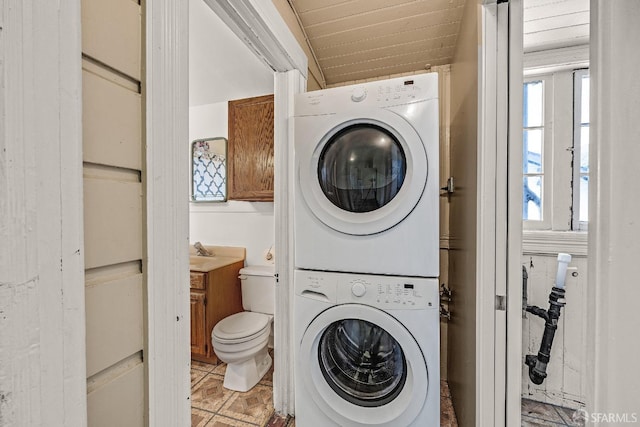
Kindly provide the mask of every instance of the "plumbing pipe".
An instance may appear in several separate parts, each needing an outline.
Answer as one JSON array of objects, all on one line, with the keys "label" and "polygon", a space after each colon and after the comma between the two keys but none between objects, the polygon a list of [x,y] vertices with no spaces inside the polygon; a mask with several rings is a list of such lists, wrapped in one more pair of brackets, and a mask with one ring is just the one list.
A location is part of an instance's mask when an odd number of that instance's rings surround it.
[{"label": "plumbing pipe", "polygon": [[547,311],[536,306],[527,306],[526,311],[531,313],[545,320],[545,328],[537,356],[535,355],[527,355],[525,359],[525,363],[529,368],[529,376],[531,381],[535,384],[541,384],[547,376],[546,369],[550,360],[551,350],[560,315],[561,308],[566,305],[565,298],[565,282],[567,266],[571,260],[571,255],[561,252],[558,256],[558,270],[555,283],[549,296],[549,308]]}]

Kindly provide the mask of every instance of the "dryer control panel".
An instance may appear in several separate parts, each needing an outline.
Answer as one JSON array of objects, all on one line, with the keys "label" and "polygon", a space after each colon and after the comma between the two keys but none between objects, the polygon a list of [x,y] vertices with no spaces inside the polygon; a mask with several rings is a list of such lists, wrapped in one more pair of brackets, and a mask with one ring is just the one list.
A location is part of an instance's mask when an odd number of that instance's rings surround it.
[{"label": "dryer control panel", "polygon": [[406,77],[402,77],[380,81],[369,82],[358,84],[302,93],[296,95],[294,106],[294,116],[301,116],[330,114],[345,110],[356,111],[361,108],[382,108],[408,104],[421,101],[434,100],[438,98],[438,80],[437,73],[427,73]]}]

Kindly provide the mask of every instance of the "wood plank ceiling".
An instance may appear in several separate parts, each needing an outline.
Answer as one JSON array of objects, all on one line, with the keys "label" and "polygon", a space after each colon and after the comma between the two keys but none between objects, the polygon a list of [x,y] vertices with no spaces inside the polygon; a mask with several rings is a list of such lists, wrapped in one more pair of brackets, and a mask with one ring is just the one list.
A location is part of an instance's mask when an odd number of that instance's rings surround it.
[{"label": "wood plank ceiling", "polygon": [[525,52],[530,52],[572,46],[589,44],[589,14],[590,4],[589,0],[524,0],[523,5],[524,35],[523,43]]},{"label": "wood plank ceiling", "polygon": [[[324,83],[329,86],[340,83],[421,70],[426,67],[451,63],[454,52],[465,0],[286,0],[296,15],[323,76]],[[529,52],[587,44],[589,40],[589,0],[524,0],[524,51]]]},{"label": "wood plank ceiling", "polygon": [[427,67],[451,63],[454,52],[465,0],[288,0],[306,34],[307,38],[327,85],[401,73],[423,70]]}]

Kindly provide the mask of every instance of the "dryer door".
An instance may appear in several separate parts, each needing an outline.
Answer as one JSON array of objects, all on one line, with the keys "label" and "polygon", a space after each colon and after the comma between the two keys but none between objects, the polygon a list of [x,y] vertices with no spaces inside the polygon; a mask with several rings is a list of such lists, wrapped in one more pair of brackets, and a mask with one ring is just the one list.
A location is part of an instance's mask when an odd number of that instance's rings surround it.
[{"label": "dryer door", "polygon": [[346,304],[329,308],[314,319],[305,332],[301,344],[300,361],[303,372],[311,372],[304,379],[305,386],[324,412],[340,426],[359,425],[388,426],[409,425],[420,412],[426,399],[428,388],[428,375],[425,359],[416,341],[402,324],[385,312],[375,308],[358,304]]},{"label": "dryer door", "polygon": [[348,118],[343,115],[324,117],[316,121],[323,124],[317,127],[311,126],[304,141],[295,144],[299,160],[299,178],[303,197],[315,216],[326,225],[343,233],[357,235],[375,234],[387,230],[400,222],[413,210],[423,193],[427,178],[427,157],[424,145],[417,132],[404,118],[390,111],[377,109],[355,117]]}]

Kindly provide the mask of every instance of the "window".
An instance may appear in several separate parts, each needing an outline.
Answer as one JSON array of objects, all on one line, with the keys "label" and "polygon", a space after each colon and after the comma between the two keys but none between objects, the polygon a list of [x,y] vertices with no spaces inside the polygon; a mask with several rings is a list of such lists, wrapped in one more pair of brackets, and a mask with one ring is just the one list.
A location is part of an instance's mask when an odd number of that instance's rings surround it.
[{"label": "window", "polygon": [[522,210],[526,228],[533,229],[546,229],[551,228],[551,206],[553,177],[549,175],[553,169],[552,165],[551,148],[553,132],[553,107],[551,94],[553,94],[553,79],[549,76],[538,76],[524,81],[523,103],[523,201]]},{"label": "window", "polygon": [[578,230],[586,230],[588,219],[589,158],[589,134],[590,130],[589,126],[590,122],[589,117],[589,77],[588,70],[578,70],[574,72],[574,144],[573,151],[574,155],[573,176],[573,203],[572,228]]},{"label": "window", "polygon": [[523,189],[522,212],[525,230],[551,230],[555,231],[586,230],[588,217],[589,151],[589,83],[588,70],[560,70],[552,73],[527,77],[524,82],[523,91]]},{"label": "window", "polygon": [[524,172],[523,185],[523,220],[543,221],[543,187],[544,175],[543,170],[544,122],[544,110],[543,106],[544,96],[544,82],[540,80],[535,80],[524,83],[524,89],[523,124],[524,128],[523,135],[523,168]]}]

